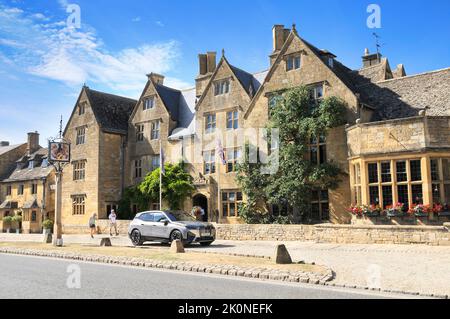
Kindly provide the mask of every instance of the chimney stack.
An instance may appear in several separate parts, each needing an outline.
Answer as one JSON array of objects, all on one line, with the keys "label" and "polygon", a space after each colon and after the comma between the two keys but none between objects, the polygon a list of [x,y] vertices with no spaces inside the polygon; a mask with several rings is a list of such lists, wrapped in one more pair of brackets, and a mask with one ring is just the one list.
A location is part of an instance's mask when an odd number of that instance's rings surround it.
[{"label": "chimney stack", "polygon": [[8,146],[11,144],[7,141],[0,141],[0,146],[3,147]]},{"label": "chimney stack", "polygon": [[217,52],[208,52],[205,54],[198,54],[199,60],[199,74],[196,79],[196,94],[197,98],[202,95],[212,75],[215,71],[217,66],[216,61]]},{"label": "chimney stack", "polygon": [[274,25],[273,30],[273,51],[275,52],[280,51],[290,33],[291,30],[289,29],[284,28],[284,25]]},{"label": "chimney stack", "polygon": [[36,132],[32,132],[28,133],[27,148],[27,154],[30,155],[38,150],[39,150],[40,146],[39,145],[39,134],[36,130]]},{"label": "chimney stack", "polygon": [[381,63],[381,59],[382,55],[380,53],[370,54],[368,49],[366,47],[364,54],[364,55],[362,58],[363,64],[363,68],[372,66]]},{"label": "chimney stack", "polygon": [[207,71],[208,73],[212,73],[215,72],[216,66],[216,57],[217,53],[215,52],[207,52]]},{"label": "chimney stack", "polygon": [[207,72],[207,55],[205,54],[200,54],[198,55],[199,59],[199,75],[205,75]]},{"label": "chimney stack", "polygon": [[151,73],[147,75],[150,81],[151,80],[153,83],[163,85],[165,77],[162,75],[155,73]]}]

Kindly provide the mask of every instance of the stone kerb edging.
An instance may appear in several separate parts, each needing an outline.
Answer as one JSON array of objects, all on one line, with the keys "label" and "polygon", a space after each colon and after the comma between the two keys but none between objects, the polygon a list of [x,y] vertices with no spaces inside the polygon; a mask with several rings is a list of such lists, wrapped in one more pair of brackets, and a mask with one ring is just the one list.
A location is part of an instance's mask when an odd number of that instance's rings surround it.
[{"label": "stone kerb edging", "polygon": [[165,261],[161,261],[138,258],[133,258],[117,256],[91,255],[79,254],[64,252],[4,247],[0,249],[0,253],[7,254],[22,255],[42,257],[46,257],[87,262],[101,263],[148,268],[152,268],[192,272],[216,274],[270,280],[275,280],[279,281],[307,283],[319,285],[324,285],[333,279],[334,275],[331,269],[327,268],[325,276],[309,272],[297,271],[287,271],[258,267],[244,267],[229,265],[202,265],[183,262]]}]

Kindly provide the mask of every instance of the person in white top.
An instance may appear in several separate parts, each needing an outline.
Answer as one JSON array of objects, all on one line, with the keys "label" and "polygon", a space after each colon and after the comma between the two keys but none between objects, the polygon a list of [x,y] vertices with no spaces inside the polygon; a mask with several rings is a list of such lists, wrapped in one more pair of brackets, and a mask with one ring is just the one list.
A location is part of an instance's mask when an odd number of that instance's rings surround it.
[{"label": "person in white top", "polygon": [[110,215],[109,214],[110,228],[110,236],[114,236],[112,234],[112,230],[114,227],[115,233],[115,235],[118,236],[119,234],[117,230],[117,216],[114,209],[112,209]]}]

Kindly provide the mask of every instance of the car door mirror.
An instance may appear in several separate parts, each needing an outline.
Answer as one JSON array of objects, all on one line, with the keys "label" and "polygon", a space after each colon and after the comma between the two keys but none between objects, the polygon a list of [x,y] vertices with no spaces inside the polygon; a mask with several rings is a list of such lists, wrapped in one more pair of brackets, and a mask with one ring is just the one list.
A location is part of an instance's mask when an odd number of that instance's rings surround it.
[{"label": "car door mirror", "polygon": [[169,220],[164,218],[165,219],[161,219],[160,222],[164,224],[166,227],[169,223]]}]

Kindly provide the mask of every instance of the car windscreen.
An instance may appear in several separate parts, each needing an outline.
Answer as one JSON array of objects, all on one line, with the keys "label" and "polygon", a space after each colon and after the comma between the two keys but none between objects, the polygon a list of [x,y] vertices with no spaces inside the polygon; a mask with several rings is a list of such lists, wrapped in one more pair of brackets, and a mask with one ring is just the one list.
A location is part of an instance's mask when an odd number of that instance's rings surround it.
[{"label": "car windscreen", "polygon": [[185,212],[181,211],[176,211],[178,212],[166,212],[166,214],[168,217],[172,222],[179,221],[195,221],[195,218],[191,215]]}]

